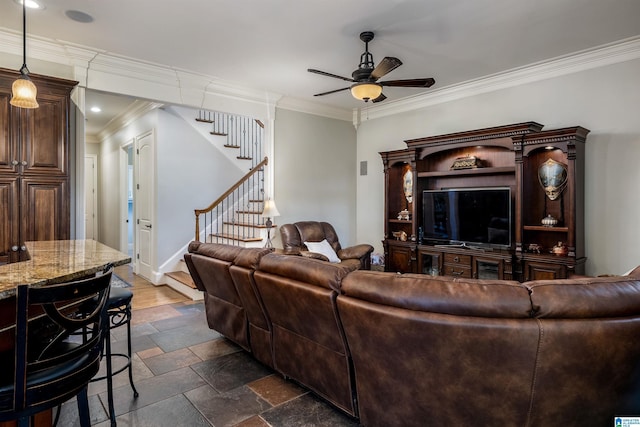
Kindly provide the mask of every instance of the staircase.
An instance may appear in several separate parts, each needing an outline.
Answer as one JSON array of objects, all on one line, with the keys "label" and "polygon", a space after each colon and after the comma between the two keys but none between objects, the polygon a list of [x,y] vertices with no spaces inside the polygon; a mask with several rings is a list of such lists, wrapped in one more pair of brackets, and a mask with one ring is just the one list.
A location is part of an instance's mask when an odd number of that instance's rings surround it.
[{"label": "staircase", "polygon": [[[223,136],[224,142],[221,149],[230,151],[242,169],[249,168],[249,172],[207,208],[195,210],[195,240],[210,243],[221,243],[245,247],[264,247],[270,230],[265,226],[266,219],[261,216],[264,205],[264,169],[268,162],[267,158],[263,156],[263,141],[264,125],[259,121],[251,118],[223,113],[200,110],[195,120],[195,126],[206,128],[213,141],[219,141]],[[186,265],[182,260],[177,271],[165,273],[165,280],[169,286],[194,300],[202,299],[203,295],[196,287],[188,272]]]}]

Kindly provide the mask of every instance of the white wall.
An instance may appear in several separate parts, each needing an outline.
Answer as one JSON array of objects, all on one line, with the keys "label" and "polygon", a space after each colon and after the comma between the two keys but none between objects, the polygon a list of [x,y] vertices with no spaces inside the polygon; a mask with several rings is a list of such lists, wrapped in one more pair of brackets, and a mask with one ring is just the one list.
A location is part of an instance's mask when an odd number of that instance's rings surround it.
[{"label": "white wall", "polygon": [[357,136],[357,162],[368,160],[370,175],[357,178],[358,200],[357,241],[374,243],[377,251],[382,251],[384,187],[383,165],[378,152],[406,148],[404,140],[420,137],[528,121],[535,121],[545,125],[545,130],[579,125],[591,130],[586,143],[586,236],[587,274],[620,274],[640,263],[640,224],[640,200],[637,189],[640,184],[640,121],[638,115],[640,100],[640,59],[626,62],[541,81],[449,102],[415,111],[367,121],[360,126]]},{"label": "white wall", "polygon": [[[281,109],[276,110],[274,151],[275,155],[275,200],[281,216],[275,219],[275,225],[307,220],[327,221],[334,226],[343,247],[356,244],[356,190],[356,135],[354,126],[349,122]],[[275,246],[281,247],[279,231],[276,231]]]},{"label": "white wall", "polygon": [[[224,142],[217,138],[218,146],[213,145],[169,107],[158,111],[156,155],[157,155],[157,207],[156,228],[158,232],[156,250],[159,266],[190,241],[194,239],[195,225],[194,209],[203,209],[219,197],[248,171],[243,171],[230,163],[222,152]],[[193,120],[197,115],[197,110],[193,111]]]}]

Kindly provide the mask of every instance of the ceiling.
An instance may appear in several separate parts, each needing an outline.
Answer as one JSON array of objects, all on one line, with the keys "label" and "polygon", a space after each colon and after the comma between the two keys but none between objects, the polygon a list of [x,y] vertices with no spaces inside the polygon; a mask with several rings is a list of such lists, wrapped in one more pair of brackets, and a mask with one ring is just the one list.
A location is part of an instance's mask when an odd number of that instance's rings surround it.
[{"label": "ceiling", "polygon": [[[265,90],[293,98],[315,102],[349,110],[363,106],[346,91],[320,97],[313,94],[349,86],[349,82],[306,72],[308,67],[347,77],[357,68],[364,45],[359,38],[360,31],[375,31],[375,39],[368,45],[376,64],[385,56],[398,57],[404,64],[380,80],[432,77],[437,81],[431,89],[385,88],[384,93],[390,101],[412,96],[640,35],[640,1],[636,0],[256,0],[134,0],[38,0],[46,7],[42,10],[28,10],[27,21],[28,34],[69,42],[105,52],[206,75],[252,89]],[[0,27],[21,32],[21,6],[13,0],[1,0],[0,5]],[[93,18],[92,22],[76,22],[65,15],[69,10],[83,12]]]}]

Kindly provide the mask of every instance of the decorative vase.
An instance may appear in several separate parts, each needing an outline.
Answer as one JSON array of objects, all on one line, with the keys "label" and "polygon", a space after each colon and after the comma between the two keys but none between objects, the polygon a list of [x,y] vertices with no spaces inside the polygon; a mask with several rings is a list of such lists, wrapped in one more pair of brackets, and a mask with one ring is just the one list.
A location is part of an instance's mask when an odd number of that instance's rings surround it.
[{"label": "decorative vase", "polygon": [[541,220],[542,225],[546,227],[553,227],[557,225],[558,221],[558,220],[551,215],[550,214]]}]

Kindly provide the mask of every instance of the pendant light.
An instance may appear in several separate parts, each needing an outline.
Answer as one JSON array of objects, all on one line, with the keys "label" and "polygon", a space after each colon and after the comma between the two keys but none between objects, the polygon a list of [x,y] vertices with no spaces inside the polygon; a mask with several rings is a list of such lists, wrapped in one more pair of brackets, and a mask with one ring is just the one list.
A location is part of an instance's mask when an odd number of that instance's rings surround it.
[{"label": "pendant light", "polygon": [[28,76],[29,72],[26,63],[26,0],[22,0],[23,12],[23,64],[20,70],[21,75],[12,85],[12,98],[9,103],[12,105],[21,108],[27,108],[31,109],[39,107],[36,97],[37,93],[37,88]]}]

